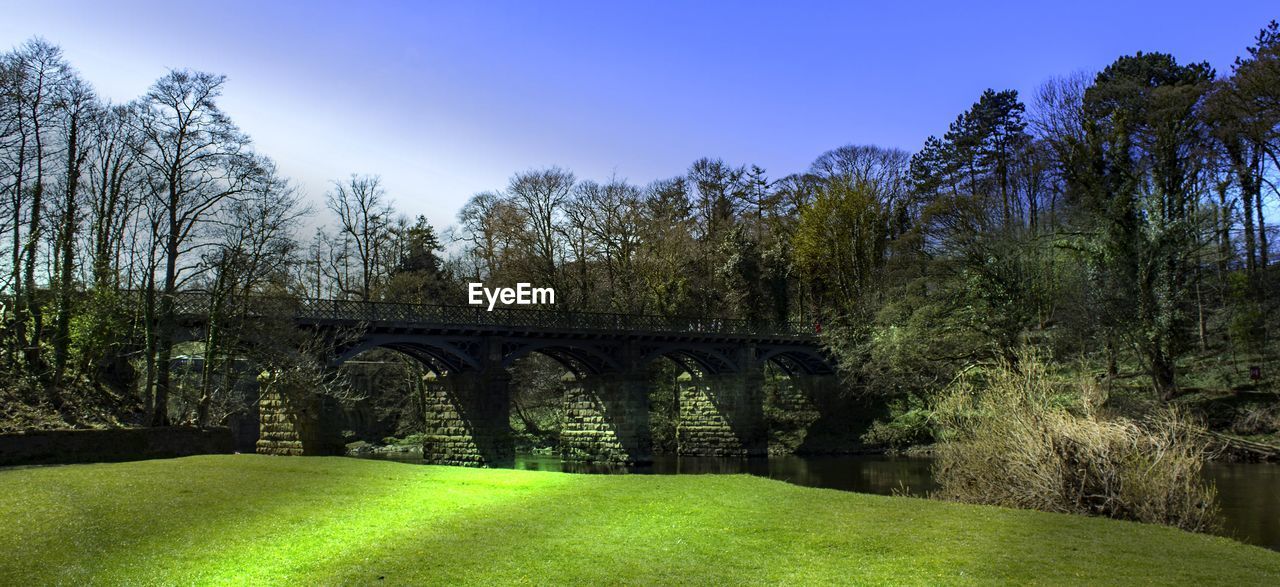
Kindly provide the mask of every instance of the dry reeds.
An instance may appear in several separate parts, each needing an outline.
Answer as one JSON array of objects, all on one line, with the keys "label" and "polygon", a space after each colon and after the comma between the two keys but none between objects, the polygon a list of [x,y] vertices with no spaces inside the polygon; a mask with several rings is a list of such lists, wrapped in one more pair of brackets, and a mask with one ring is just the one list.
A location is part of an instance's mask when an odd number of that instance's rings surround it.
[{"label": "dry reeds", "polygon": [[941,488],[936,496],[942,499],[1055,512],[1085,514],[1169,525],[1193,531],[1206,531],[1216,527],[1215,489],[1202,481],[1201,472],[1207,448],[1195,424],[1176,411],[1166,409],[1145,422],[1101,416],[1098,409],[1104,398],[1092,381],[1064,388],[1055,383],[1033,352],[1024,352],[1016,365],[1005,362],[991,368],[968,372],[949,387],[934,412],[942,431],[934,475]]}]

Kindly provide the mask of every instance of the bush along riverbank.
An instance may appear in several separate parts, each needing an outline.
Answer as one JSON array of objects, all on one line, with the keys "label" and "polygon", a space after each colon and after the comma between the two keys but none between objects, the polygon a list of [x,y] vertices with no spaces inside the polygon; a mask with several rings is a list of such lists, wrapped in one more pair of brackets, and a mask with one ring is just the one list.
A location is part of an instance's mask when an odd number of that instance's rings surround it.
[{"label": "bush along riverbank", "polygon": [[[1202,386],[1186,387],[1175,397],[1167,401],[1156,399],[1138,370],[1122,371],[1112,378],[1100,370],[1046,361],[1040,366],[1041,376],[1050,388],[1051,404],[1078,414],[1086,407],[1079,389],[1089,385],[1093,410],[1106,417],[1140,421],[1158,419],[1161,413],[1173,409],[1197,426],[1197,434],[1205,443],[1209,460],[1236,462],[1280,462],[1280,392],[1275,379],[1266,379],[1258,384],[1226,385],[1232,380],[1225,371],[1238,371],[1251,361],[1222,363],[1213,357],[1205,356],[1189,362],[1186,367],[1201,374],[1192,380]],[[935,456],[942,423],[936,408],[946,394],[939,393],[926,398],[913,396],[891,400],[861,437],[865,450],[876,450],[890,455]],[[976,365],[970,368],[980,370],[991,366]]]},{"label": "bush along riverbank", "polygon": [[941,431],[933,475],[940,488],[935,496],[948,500],[1098,516],[1169,525],[1193,531],[1214,531],[1219,525],[1214,488],[1203,480],[1202,469],[1210,450],[1203,429],[1174,408],[1167,408],[1142,421],[1104,414],[1100,409],[1104,398],[1098,385],[1088,380],[1074,387],[1061,387],[1047,375],[1045,365],[1034,352],[1024,351],[1015,363],[1002,361],[990,367],[968,371],[943,394],[934,413]]}]

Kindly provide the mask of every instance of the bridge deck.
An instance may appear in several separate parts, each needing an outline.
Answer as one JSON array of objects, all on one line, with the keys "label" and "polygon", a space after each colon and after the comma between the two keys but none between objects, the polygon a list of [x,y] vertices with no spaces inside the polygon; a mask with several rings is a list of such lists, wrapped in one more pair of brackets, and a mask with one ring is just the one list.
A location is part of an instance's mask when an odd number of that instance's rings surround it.
[{"label": "bridge deck", "polygon": [[[248,305],[248,314],[276,318],[288,317],[299,323],[326,325],[364,324],[371,328],[389,328],[502,332],[515,330],[613,334],[626,333],[633,336],[687,337],[750,340],[785,340],[795,342],[816,342],[814,327],[798,322],[763,324],[746,320],[515,308],[496,308],[491,311],[479,306],[438,305],[323,299],[304,299],[253,297],[235,303]],[[185,320],[197,320],[208,312],[212,299],[206,294],[183,292],[175,301],[175,309]]]}]

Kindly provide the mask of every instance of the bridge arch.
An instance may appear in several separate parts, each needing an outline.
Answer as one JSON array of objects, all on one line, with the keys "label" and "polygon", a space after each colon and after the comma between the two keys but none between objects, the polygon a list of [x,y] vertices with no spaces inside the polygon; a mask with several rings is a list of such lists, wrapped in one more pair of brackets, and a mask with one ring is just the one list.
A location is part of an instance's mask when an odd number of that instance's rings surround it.
[{"label": "bridge arch", "polygon": [[508,369],[518,360],[535,353],[546,356],[557,362],[579,379],[587,376],[622,371],[623,366],[616,356],[600,345],[586,344],[569,341],[552,341],[510,342],[504,344],[500,366]]},{"label": "bridge arch", "polygon": [[745,366],[734,360],[730,356],[725,350],[709,346],[677,343],[657,347],[640,356],[640,364],[647,364],[660,358],[666,358],[671,360],[682,367],[691,374],[719,374],[741,372]]},{"label": "bridge arch", "polygon": [[333,366],[337,367],[358,355],[377,348],[386,348],[400,352],[421,362],[438,375],[442,375],[446,372],[455,372],[480,369],[481,364],[473,349],[464,348],[466,345],[440,337],[413,335],[390,335],[374,334],[363,338],[359,341],[340,350],[333,359]]},{"label": "bridge arch", "polygon": [[829,375],[834,373],[828,358],[817,351],[805,348],[793,348],[782,347],[761,349],[757,353],[756,360],[762,363],[768,363],[777,367],[793,378],[802,375]]}]

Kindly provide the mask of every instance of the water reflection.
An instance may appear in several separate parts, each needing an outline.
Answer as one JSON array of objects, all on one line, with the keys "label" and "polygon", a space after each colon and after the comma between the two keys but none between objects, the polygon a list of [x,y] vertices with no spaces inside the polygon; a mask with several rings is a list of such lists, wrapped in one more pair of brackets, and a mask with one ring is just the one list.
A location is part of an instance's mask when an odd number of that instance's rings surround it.
[{"label": "water reflection", "polygon": [[1206,473],[1214,482],[1218,491],[1218,501],[1222,511],[1224,522],[1223,534],[1236,539],[1280,551],[1280,465],[1264,463],[1215,463],[1206,465]]},{"label": "water reflection", "polygon": [[[652,464],[640,466],[563,462],[555,455],[517,455],[515,469],[592,474],[748,474],[780,480],[798,485],[887,495],[904,494],[922,496],[937,488],[931,476],[931,459],[874,455],[809,456],[782,456],[763,459],[657,456]],[[1280,551],[1280,465],[1261,463],[1209,463],[1205,473],[1216,484],[1224,521],[1223,535]],[[420,454],[400,454],[377,457],[407,462],[422,462]]]}]

